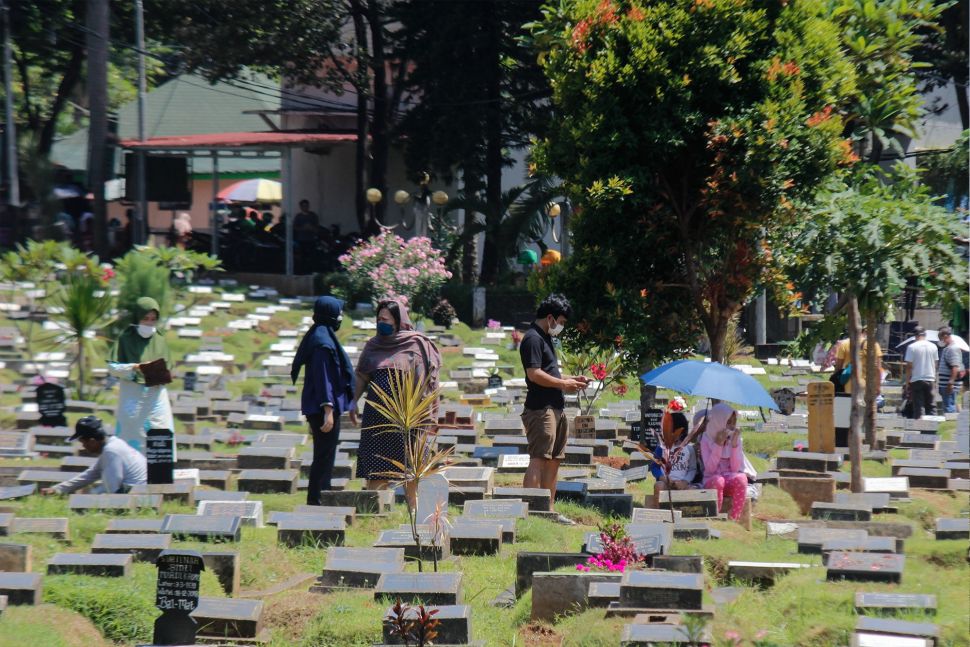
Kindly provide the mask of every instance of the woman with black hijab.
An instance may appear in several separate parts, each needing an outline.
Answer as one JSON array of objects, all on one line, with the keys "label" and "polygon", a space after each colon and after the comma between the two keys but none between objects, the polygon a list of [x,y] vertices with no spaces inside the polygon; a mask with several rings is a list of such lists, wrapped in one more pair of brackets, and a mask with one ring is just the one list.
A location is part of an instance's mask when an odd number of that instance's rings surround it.
[{"label": "woman with black hijab", "polygon": [[342,301],[328,295],[317,299],[314,305],[313,324],[302,339],[291,368],[291,376],[295,385],[302,366],[306,365],[304,385],[301,398],[301,409],[307,420],[313,436],[314,451],[307,493],[307,505],[320,505],[320,491],[330,489],[336,449],[339,442],[340,416],[350,408],[354,393],[354,372],[349,358],[337,339],[335,332],[342,322]]}]

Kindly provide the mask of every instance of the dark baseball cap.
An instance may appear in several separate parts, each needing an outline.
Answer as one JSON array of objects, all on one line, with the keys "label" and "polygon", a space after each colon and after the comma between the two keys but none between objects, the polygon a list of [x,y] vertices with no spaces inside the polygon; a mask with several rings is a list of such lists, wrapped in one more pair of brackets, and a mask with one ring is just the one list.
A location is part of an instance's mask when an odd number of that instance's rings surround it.
[{"label": "dark baseball cap", "polygon": [[103,427],[102,421],[98,418],[94,416],[85,416],[76,423],[74,435],[69,438],[69,441],[72,441],[83,438],[103,438],[106,434]]}]

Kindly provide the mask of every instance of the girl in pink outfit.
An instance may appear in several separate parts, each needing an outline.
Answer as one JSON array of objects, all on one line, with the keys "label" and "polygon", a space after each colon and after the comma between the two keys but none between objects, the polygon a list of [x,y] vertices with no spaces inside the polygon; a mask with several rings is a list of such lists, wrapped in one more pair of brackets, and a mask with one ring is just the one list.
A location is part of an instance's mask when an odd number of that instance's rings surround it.
[{"label": "girl in pink outfit", "polygon": [[740,432],[736,426],[737,412],[727,404],[717,403],[708,411],[706,428],[700,442],[701,453],[704,467],[704,488],[717,490],[718,506],[720,512],[725,492],[732,498],[732,508],[729,514],[730,519],[737,520],[741,517],[747,493],[747,478],[744,472],[744,460]]}]

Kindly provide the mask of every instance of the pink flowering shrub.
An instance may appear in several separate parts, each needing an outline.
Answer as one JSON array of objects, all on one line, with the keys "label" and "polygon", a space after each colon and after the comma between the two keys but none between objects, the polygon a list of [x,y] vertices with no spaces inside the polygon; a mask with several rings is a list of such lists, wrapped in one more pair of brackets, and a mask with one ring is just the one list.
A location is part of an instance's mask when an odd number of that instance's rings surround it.
[{"label": "pink flowering shrub", "polygon": [[377,301],[385,296],[404,297],[415,310],[427,315],[436,303],[439,289],[452,276],[445,266],[443,254],[432,246],[430,239],[423,237],[416,237],[406,241],[400,237],[388,231],[382,231],[379,235],[360,243],[338,259],[348,274],[351,294],[364,295],[376,305]]},{"label": "pink flowering shrub", "polygon": [[633,567],[644,561],[644,556],[638,554],[633,541],[626,533],[622,525],[617,523],[612,523],[600,527],[600,537],[604,550],[599,554],[589,557],[585,564],[576,565],[577,570],[587,572],[594,570],[608,572],[624,572],[627,567]]}]

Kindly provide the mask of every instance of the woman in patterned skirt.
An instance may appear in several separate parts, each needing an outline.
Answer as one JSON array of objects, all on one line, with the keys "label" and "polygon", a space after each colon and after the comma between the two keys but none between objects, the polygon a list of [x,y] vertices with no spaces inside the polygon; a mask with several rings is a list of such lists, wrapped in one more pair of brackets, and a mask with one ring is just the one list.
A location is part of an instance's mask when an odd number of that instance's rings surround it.
[{"label": "woman in patterned skirt", "polygon": [[[377,335],[367,342],[357,362],[355,395],[350,408],[352,422],[357,423],[356,403],[367,389],[369,394],[364,407],[360,441],[357,454],[357,477],[366,479],[366,489],[385,489],[388,485],[387,477],[381,474],[396,468],[387,459],[405,462],[405,434],[386,430],[390,423],[370,404],[375,397],[371,389],[373,384],[388,393],[392,371],[413,373],[418,382],[424,380],[428,394],[437,389],[441,359],[438,350],[430,339],[423,334],[414,330],[405,305],[400,300],[384,299],[377,305]],[[413,487],[406,485],[405,492],[409,505],[414,506],[415,493]]]}]

